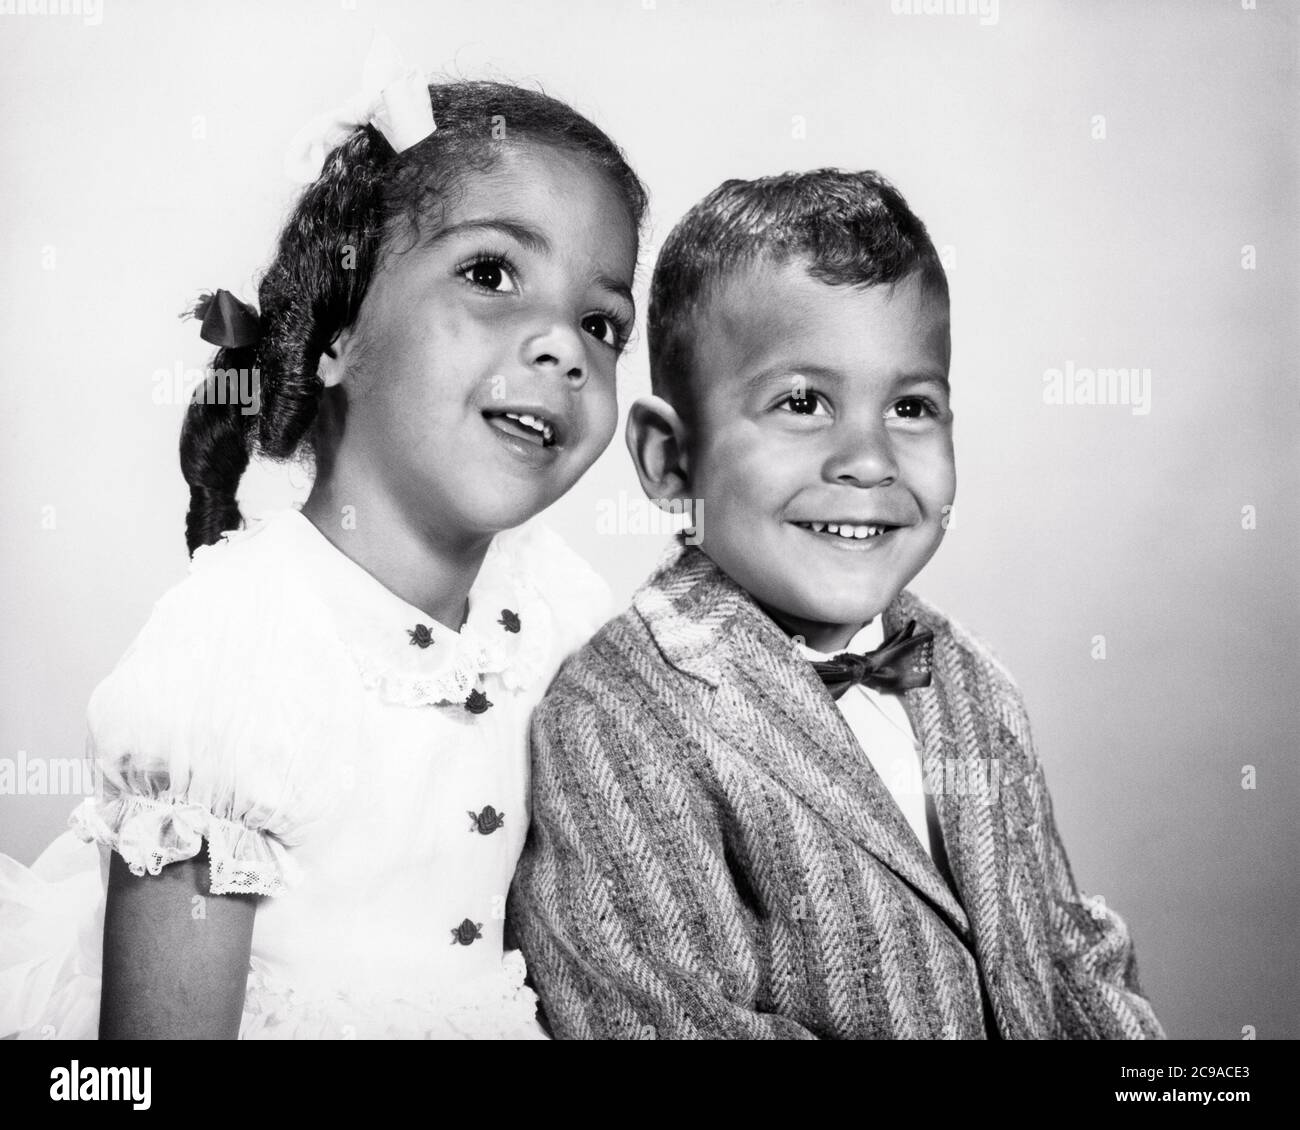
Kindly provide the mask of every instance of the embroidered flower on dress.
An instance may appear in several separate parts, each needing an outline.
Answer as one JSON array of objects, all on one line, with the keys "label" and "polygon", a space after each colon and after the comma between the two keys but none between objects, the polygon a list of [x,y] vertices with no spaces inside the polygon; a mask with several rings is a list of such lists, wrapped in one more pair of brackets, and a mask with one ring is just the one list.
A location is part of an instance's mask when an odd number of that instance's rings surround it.
[{"label": "embroidered flower on dress", "polygon": [[475,923],[467,917],[459,926],[451,930],[452,938],[452,944],[457,944],[468,946],[478,939],[482,938],[481,929],[483,923]]},{"label": "embroidered flower on dress", "polygon": [[[533,686],[555,674],[556,634],[576,638],[589,616],[577,604],[593,594],[602,613],[609,599],[602,582],[549,529],[528,525],[498,534],[491,542],[469,594],[467,619],[457,631],[439,629],[331,546],[301,517],[302,535],[324,566],[320,585],[328,619],[360,673],[363,685],[376,691],[387,702],[408,706],[461,707],[480,714],[493,704],[470,694],[476,688],[510,694]],[[588,628],[593,631],[603,616],[591,614]],[[552,601],[563,607],[564,616],[555,616]]]},{"label": "embroidered flower on dress", "polygon": [[472,811],[468,811],[471,821],[470,831],[479,833],[483,835],[487,835],[504,826],[504,813],[499,813],[491,806],[485,806],[481,812],[476,814]]},{"label": "embroidered flower on dress", "polygon": [[476,688],[470,692],[464,703],[464,708],[472,714],[481,714],[494,705],[487,697],[485,693]]},{"label": "embroidered flower on dress", "polygon": [[413,629],[408,629],[407,632],[410,638],[410,645],[422,648],[426,648],[430,646],[434,643],[430,627],[423,624],[419,624]]}]

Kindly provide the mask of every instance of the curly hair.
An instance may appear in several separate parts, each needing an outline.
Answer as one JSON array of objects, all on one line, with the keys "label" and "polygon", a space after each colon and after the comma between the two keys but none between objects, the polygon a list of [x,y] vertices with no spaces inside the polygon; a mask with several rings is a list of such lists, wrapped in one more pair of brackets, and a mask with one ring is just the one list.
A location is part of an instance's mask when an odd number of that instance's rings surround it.
[{"label": "curly hair", "polygon": [[[474,173],[492,169],[503,147],[520,143],[549,146],[584,156],[618,191],[638,231],[648,205],[645,189],[614,142],[596,126],[558,99],[503,82],[469,81],[430,85],[429,94],[437,127],[433,135],[399,155],[370,125],[360,126],[328,154],[319,177],[304,190],[280,233],[276,254],[258,284],[261,332],[256,345],[218,349],[187,410],[180,439],[180,464],[191,493],[185,534],[190,554],[242,523],[235,492],[253,453],[284,461],[308,446],[324,385],[316,371],[321,356],[338,333],[354,322],[385,244],[406,229],[413,240],[436,232],[449,201]],[[222,373],[254,370],[258,373],[260,409],[248,414],[235,399],[213,393]]]}]

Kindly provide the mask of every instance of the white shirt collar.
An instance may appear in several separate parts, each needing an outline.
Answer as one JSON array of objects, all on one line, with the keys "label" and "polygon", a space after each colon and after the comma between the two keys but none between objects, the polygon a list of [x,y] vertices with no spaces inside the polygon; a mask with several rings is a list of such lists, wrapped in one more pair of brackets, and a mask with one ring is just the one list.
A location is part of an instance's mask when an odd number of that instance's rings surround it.
[{"label": "white shirt collar", "polygon": [[819,652],[801,643],[797,645],[801,654],[813,661],[824,661],[848,651],[859,654],[876,649],[884,642],[883,615],[878,615],[855,633],[846,646],[829,653]]}]

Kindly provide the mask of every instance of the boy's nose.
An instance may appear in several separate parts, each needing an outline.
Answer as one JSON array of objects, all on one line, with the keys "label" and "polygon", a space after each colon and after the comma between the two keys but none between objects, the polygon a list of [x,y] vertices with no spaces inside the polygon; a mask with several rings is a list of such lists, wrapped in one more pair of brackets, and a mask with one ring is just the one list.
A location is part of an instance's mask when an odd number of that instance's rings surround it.
[{"label": "boy's nose", "polygon": [[870,427],[845,428],[834,440],[835,446],[823,465],[823,476],[827,481],[866,488],[891,484],[899,474],[890,435],[882,420]]},{"label": "boy's nose", "polygon": [[523,363],[536,372],[563,376],[570,387],[581,388],[588,378],[584,350],[576,332],[572,329],[557,323],[530,337],[524,344]]}]

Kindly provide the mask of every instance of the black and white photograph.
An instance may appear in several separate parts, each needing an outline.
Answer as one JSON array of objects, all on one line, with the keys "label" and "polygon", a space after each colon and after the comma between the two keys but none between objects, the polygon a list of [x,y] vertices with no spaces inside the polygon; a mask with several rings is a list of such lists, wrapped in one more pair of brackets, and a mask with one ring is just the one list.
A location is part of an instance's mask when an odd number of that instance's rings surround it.
[{"label": "black and white photograph", "polygon": [[1080,1111],[1257,1104],[1267,1082],[1261,1043],[1300,1039],[1300,3],[1263,0],[0,0],[4,398],[0,826],[0,1032],[33,1110],[74,1100],[165,1111],[184,1071],[165,1047],[187,1041],[348,1041],[365,1063],[422,1063],[415,1041],[882,1041],[900,1089],[934,1078],[911,1042],[981,1041],[983,1071],[1029,1062],[1000,1040],[1058,1045],[1035,1062],[1078,1089]]}]

